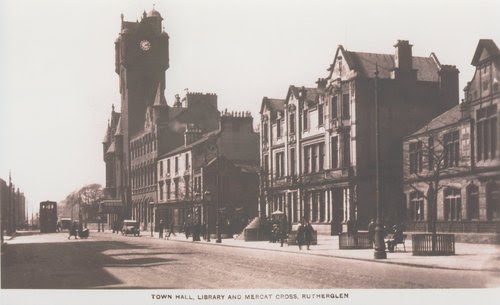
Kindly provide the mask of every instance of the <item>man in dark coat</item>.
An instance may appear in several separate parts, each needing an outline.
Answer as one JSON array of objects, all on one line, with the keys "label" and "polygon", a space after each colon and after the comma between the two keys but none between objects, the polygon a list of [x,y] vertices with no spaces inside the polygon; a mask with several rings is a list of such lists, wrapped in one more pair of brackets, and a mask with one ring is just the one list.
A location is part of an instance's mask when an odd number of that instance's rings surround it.
[{"label": "man in dark coat", "polygon": [[373,243],[374,243],[375,229],[375,227],[376,225],[374,220],[373,217],[368,225],[368,232],[369,240]]},{"label": "man in dark coat", "polygon": [[306,228],[304,224],[304,221],[301,221],[299,224],[297,231],[297,243],[300,251],[302,249],[302,245],[305,243],[306,235]]},{"label": "man in dark coat", "polygon": [[77,233],[78,226],[76,221],[74,221],[70,226],[69,230],[69,234],[68,238],[69,240],[71,236],[74,236],[76,240],[77,238],[78,240]]},{"label": "man in dark coat", "polygon": [[163,220],[160,220],[158,229],[159,231],[159,238],[162,239],[163,239],[164,225],[164,224]]},{"label": "man in dark coat", "polygon": [[310,222],[307,222],[305,226],[304,227],[305,234],[305,239],[304,241],[307,247],[307,250],[310,250],[310,247],[311,243],[312,243],[314,230]]}]

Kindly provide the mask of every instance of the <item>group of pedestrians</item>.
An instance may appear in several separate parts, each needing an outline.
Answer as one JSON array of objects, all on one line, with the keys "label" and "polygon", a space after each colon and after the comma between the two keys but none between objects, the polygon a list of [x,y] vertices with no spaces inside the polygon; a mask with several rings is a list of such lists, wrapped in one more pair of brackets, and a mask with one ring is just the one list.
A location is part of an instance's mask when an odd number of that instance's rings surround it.
[{"label": "group of pedestrians", "polygon": [[297,243],[300,251],[301,249],[302,251],[302,246],[306,246],[308,251],[309,249],[310,251],[310,246],[313,240],[314,230],[312,226],[309,221],[302,220],[299,224],[297,231]]},{"label": "group of pedestrians", "polygon": [[[398,243],[402,243],[404,239],[404,226],[403,224],[391,226],[387,224],[383,226],[383,230],[382,234],[384,239],[390,234],[392,234],[392,238],[390,238],[386,241],[389,252],[394,252],[394,248]],[[373,218],[368,225],[368,234],[371,241],[375,244],[375,230],[376,224]]]},{"label": "group of pedestrians", "polygon": [[[167,225],[166,226],[163,220],[160,220],[159,227],[158,226],[159,234],[159,238],[161,239],[165,239],[163,238],[169,239],[172,234],[175,236],[176,236],[173,226],[173,222],[171,222]],[[164,231],[166,230],[165,237],[164,235]]]}]

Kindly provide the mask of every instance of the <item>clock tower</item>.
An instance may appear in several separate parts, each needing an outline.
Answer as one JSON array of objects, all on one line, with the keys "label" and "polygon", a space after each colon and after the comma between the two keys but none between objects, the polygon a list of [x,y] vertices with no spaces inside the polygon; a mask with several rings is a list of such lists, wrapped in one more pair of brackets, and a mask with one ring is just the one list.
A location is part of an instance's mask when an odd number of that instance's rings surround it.
[{"label": "clock tower", "polygon": [[144,125],[144,117],[147,106],[153,104],[159,85],[163,97],[165,86],[165,73],[169,66],[169,36],[162,28],[163,19],[158,11],[154,9],[148,13],[144,12],[141,21],[131,22],[124,21],[122,14],[121,31],[115,43],[115,70],[120,78],[121,108],[123,128],[131,134],[141,130]]},{"label": "clock tower", "polygon": [[121,30],[115,42],[115,71],[119,76],[119,82],[121,98],[121,114],[119,126],[121,133],[121,141],[118,154],[121,175],[116,194],[126,205],[125,217],[129,217],[131,204],[130,161],[130,140],[132,135],[142,130],[144,126],[145,114],[148,106],[152,106],[157,96],[164,101],[165,79],[165,73],[169,66],[169,36],[162,28],[163,17],[154,8],[148,13],[144,12],[140,21],[133,22],[125,21],[122,13],[121,17]]}]

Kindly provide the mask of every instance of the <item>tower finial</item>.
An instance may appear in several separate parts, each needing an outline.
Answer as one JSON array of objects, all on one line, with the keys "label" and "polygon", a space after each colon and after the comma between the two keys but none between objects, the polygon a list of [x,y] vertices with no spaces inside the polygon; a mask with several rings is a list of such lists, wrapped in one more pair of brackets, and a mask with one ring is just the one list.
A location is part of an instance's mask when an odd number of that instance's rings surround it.
[{"label": "tower finial", "polygon": [[125,14],[121,13],[121,20],[123,23],[124,19],[124,15]]},{"label": "tower finial", "polygon": [[115,112],[115,107],[113,103],[112,106],[112,112]]}]

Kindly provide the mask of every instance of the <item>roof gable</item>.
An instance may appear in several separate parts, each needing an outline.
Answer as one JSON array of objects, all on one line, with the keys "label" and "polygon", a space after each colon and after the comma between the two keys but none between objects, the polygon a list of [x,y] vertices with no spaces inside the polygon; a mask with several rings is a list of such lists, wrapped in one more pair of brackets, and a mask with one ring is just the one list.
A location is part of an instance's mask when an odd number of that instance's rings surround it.
[{"label": "roof gable", "polygon": [[434,130],[442,128],[455,123],[462,119],[461,112],[461,105],[459,104],[449,110],[436,117],[424,126],[412,134],[412,136],[417,135]]},{"label": "roof gable", "polygon": [[471,63],[473,66],[477,66],[483,63],[483,62],[499,56],[500,55],[500,51],[494,41],[490,39],[481,39],[478,43],[476,50]]}]

